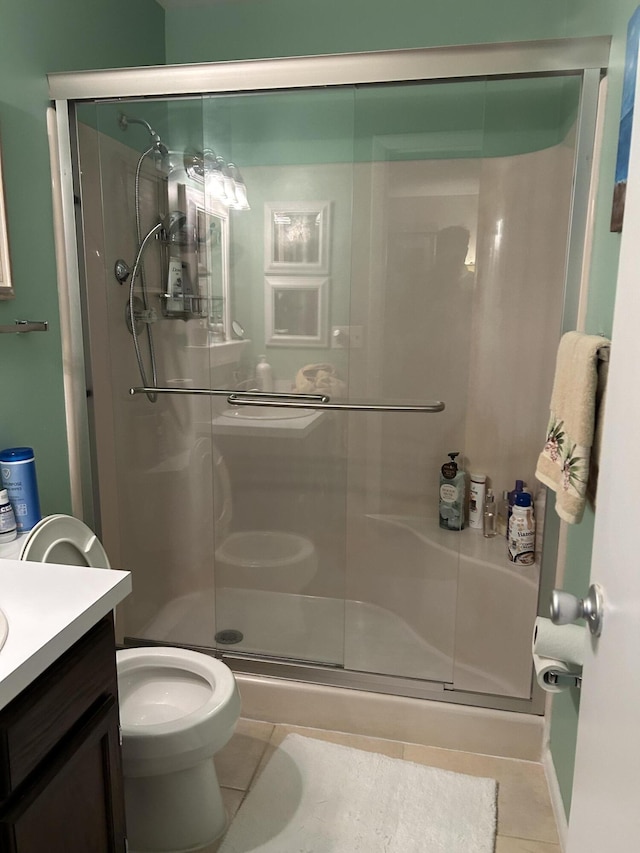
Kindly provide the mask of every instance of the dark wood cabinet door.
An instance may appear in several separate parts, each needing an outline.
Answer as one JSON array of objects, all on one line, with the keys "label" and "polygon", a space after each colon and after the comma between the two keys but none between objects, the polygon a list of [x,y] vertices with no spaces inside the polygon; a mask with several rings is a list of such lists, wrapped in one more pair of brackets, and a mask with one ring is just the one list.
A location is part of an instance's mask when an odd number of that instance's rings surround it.
[{"label": "dark wood cabinet door", "polygon": [[0,850],[7,853],[117,853],[125,852],[125,830],[117,702],[112,696],[105,699],[82,720],[52,754],[36,781],[18,790],[15,804],[6,809],[0,821]]}]

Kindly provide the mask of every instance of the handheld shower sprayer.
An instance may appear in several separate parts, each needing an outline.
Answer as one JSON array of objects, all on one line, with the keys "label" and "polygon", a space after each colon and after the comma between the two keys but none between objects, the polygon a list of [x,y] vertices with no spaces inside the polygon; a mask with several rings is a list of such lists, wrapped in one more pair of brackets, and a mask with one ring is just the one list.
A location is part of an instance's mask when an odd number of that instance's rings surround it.
[{"label": "handheld shower sprayer", "polygon": [[154,235],[158,235],[160,239],[166,242],[170,241],[186,223],[187,217],[182,211],[174,210],[152,227],[143,238],[138,249],[133,266],[132,268],[122,259],[117,259],[114,269],[115,276],[119,283],[123,284],[133,272],[133,279],[136,277],[142,256],[148,242]]},{"label": "handheld shower sprayer", "polygon": [[159,135],[151,126],[148,122],[142,119],[129,116],[121,113],[118,118],[118,124],[123,131],[128,129],[129,124],[139,124],[144,126],[147,130],[151,138],[153,150],[157,153],[164,157],[168,156],[169,152],[168,148],[162,141]]}]

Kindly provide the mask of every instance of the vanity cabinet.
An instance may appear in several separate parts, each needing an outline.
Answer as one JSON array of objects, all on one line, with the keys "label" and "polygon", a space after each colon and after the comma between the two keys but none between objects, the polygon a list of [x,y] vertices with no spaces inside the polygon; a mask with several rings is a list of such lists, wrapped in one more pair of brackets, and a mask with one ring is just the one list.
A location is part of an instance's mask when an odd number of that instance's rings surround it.
[{"label": "vanity cabinet", "polygon": [[9,853],[124,853],[126,845],[113,617],[109,613],[0,712],[0,852]]}]

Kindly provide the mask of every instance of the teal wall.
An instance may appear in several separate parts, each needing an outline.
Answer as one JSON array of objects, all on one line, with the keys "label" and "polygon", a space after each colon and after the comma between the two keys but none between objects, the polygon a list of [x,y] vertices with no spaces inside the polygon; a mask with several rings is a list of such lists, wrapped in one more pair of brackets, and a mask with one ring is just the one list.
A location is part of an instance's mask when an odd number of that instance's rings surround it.
[{"label": "teal wall", "polygon": [[534,3],[523,0],[493,0],[483,3],[471,0],[396,0],[392,4],[386,0],[266,0],[222,0],[210,6],[167,10],[166,61],[172,63],[350,52],[445,45],[563,37],[567,34],[567,12],[571,0],[538,0]]},{"label": "teal wall", "polygon": [[63,398],[62,366],[51,197],[51,186],[46,119],[48,101],[47,72],[127,65],[164,63],[164,11],[152,0],[54,0],[0,0],[0,123],[12,270],[16,299],[0,303],[0,324],[12,323],[14,319],[49,320],[50,330],[46,333],[0,336],[0,446],[31,445],[35,449],[43,513],[70,511],[68,460]]}]

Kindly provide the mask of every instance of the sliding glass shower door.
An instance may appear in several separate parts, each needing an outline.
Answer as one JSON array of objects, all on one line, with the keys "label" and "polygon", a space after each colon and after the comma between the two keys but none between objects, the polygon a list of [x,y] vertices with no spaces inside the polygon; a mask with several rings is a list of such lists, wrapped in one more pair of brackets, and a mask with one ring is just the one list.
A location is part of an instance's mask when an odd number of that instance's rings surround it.
[{"label": "sliding glass shower door", "polygon": [[128,640],[193,646],[224,654],[228,661],[275,661],[347,670],[351,677],[394,678],[405,692],[421,681],[461,691],[525,698],[530,696],[530,630],[537,609],[540,563],[513,571],[502,538],[485,539],[482,529],[450,530],[440,512],[439,468],[454,452],[463,471],[484,473],[497,498],[519,477],[535,487],[533,478],[560,331],[581,77],[569,76],[330,87],[80,105],[78,136],[96,478],[100,486],[101,532],[113,564],[134,568],[134,592],[123,608],[122,633]]}]

